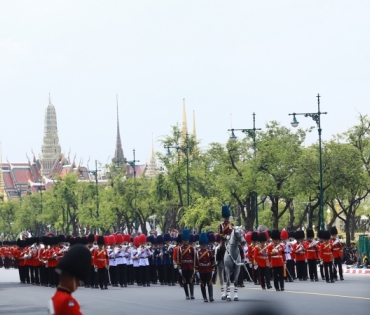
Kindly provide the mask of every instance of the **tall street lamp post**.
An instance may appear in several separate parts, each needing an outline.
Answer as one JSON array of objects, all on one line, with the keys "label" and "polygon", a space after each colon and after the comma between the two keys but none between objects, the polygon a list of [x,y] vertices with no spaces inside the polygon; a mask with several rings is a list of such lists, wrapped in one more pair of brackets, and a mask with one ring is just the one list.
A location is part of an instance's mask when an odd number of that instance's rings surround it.
[{"label": "tall street lamp post", "polygon": [[98,181],[98,171],[100,171],[97,167],[97,160],[95,160],[95,170],[89,170],[89,173],[93,175],[94,175],[96,187],[96,216],[98,219],[99,215],[99,198]]},{"label": "tall street lamp post", "polygon": [[[41,179],[41,185],[36,186],[38,192],[40,192],[41,206],[41,215],[43,211],[43,201],[42,196],[43,194],[42,193],[44,189],[45,191],[45,187]],[[41,233],[38,235],[42,235],[43,233],[43,224],[41,221],[41,225],[39,229],[39,233]]]},{"label": "tall street lamp post", "polygon": [[176,151],[181,151],[185,154],[186,158],[186,168],[187,176],[186,174],[187,188],[187,205],[189,208],[190,204],[190,198],[189,179],[189,150],[191,147],[190,145],[189,147],[188,137],[188,133],[186,133],[185,144],[186,145],[178,146],[180,145],[174,146],[170,146],[172,145],[166,146],[163,147],[166,149],[167,149],[167,155],[171,157],[171,153],[170,149],[172,148],[178,150]]},{"label": "tall street lamp post", "polygon": [[319,215],[320,217],[320,230],[324,230],[325,226],[324,221],[324,216],[323,207],[324,209],[323,200],[323,181],[322,158],[322,148],[321,135],[322,131],[321,126],[321,115],[326,114],[328,113],[326,112],[321,112],[320,109],[320,96],[318,93],[317,97],[318,101],[318,111],[315,113],[293,113],[288,115],[293,115],[293,120],[291,124],[294,128],[298,126],[299,123],[296,118],[297,115],[303,115],[306,117],[311,117],[316,123],[318,128],[319,142],[319,170],[320,180],[319,178],[320,184],[319,188],[320,190],[320,197],[319,195],[320,201]]},{"label": "tall street lamp post", "polygon": [[131,161],[127,161],[128,164],[133,168],[134,180],[134,200],[135,218],[135,227],[136,233],[138,230],[138,221],[137,216],[136,199],[136,162],[140,162],[140,161],[135,159],[135,149],[133,149],[133,160]]},{"label": "tall street lamp post", "polygon": [[[257,130],[261,130],[261,128],[256,128],[255,125],[255,113],[253,113],[253,128],[249,129],[228,129],[228,131],[231,131],[231,135],[229,139],[233,141],[234,141],[238,138],[235,135],[234,131],[240,131],[244,133],[249,135],[253,139],[253,143],[254,157],[256,156],[256,132]],[[252,194],[254,195],[254,200],[253,205],[255,209],[255,223],[256,229],[259,225],[258,220],[258,203],[257,199],[258,195],[256,191]]]}]

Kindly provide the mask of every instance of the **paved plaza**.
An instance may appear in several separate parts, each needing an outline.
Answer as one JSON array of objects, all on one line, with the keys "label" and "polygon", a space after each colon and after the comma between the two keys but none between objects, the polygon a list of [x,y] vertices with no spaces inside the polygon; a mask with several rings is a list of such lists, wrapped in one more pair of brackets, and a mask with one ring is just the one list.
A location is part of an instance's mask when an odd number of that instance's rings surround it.
[{"label": "paved plaza", "polygon": [[[295,281],[294,283],[286,283],[286,292],[277,292],[273,290],[262,291],[259,286],[247,283],[245,288],[239,288],[239,302],[227,302],[220,299],[219,286],[215,285],[215,303],[204,303],[202,299],[199,286],[195,286],[195,300],[186,301],[183,290],[180,286],[172,287],[156,285],[147,288],[132,286],[125,288],[110,288],[106,290],[80,288],[73,294],[79,302],[84,315],[122,315],[126,314],[135,315],[161,315],[172,314],[179,315],[258,314],[312,314],[359,315],[368,314],[370,310],[370,275],[349,274],[345,276],[345,281],[341,281],[331,284],[321,281],[317,283]],[[54,293],[56,289],[19,284],[17,270],[8,270],[0,269],[0,314],[47,314],[46,307],[48,301]],[[270,312],[262,312],[265,308],[270,308]]]}]

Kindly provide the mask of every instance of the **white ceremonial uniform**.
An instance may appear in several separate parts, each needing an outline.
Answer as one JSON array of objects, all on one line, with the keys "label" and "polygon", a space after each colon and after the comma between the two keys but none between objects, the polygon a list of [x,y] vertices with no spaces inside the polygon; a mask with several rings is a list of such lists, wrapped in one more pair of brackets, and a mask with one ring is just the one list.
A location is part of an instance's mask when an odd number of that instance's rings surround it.
[{"label": "white ceremonial uniform", "polygon": [[123,252],[124,250],[122,246],[120,247],[122,248],[117,248],[116,257],[116,261],[117,265],[121,265],[124,264]]},{"label": "white ceremonial uniform", "polygon": [[134,268],[135,267],[139,267],[139,260],[141,260],[137,258],[139,258],[139,254],[140,254],[138,249],[134,248],[132,248],[131,251],[131,259],[133,263]]},{"label": "white ceremonial uniform", "polygon": [[116,255],[115,248],[108,249],[109,265],[112,266],[117,266],[116,258],[115,257]]}]

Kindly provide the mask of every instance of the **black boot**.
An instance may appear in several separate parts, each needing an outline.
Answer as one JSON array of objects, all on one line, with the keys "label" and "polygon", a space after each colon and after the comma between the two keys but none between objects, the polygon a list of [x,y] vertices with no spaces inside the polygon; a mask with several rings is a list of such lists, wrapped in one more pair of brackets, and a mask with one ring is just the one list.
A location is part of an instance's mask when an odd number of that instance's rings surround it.
[{"label": "black boot", "polygon": [[211,285],[209,286],[208,287],[209,301],[212,302],[214,301],[213,296],[213,285]]},{"label": "black boot", "polygon": [[205,286],[202,284],[201,285],[201,291],[204,301],[204,302],[208,302],[208,299],[207,298]]},{"label": "black boot", "polygon": [[190,293],[191,299],[195,299],[194,294],[194,283],[191,283],[190,286]]},{"label": "black boot", "polygon": [[188,286],[189,285],[185,284],[183,286],[185,293],[187,301],[188,300],[190,299],[189,296]]}]

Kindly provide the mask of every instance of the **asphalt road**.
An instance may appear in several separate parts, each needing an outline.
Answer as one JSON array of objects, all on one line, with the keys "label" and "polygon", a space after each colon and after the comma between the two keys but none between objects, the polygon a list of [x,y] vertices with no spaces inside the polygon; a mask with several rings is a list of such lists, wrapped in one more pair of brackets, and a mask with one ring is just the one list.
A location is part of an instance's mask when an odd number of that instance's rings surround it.
[{"label": "asphalt road", "polygon": [[[215,285],[215,303],[204,303],[202,299],[199,286],[195,286],[195,300],[185,300],[183,289],[178,286],[174,287],[155,285],[146,288],[134,286],[126,288],[110,288],[106,290],[80,288],[73,294],[80,304],[83,314],[102,315],[122,315],[126,314],[135,315],[165,315],[169,314],[182,315],[217,315],[240,314],[279,315],[300,314],[361,315],[370,313],[370,275],[345,275],[345,281],[341,281],[331,284],[321,281],[317,283],[303,282],[286,283],[284,292],[277,292],[273,290],[262,291],[259,286],[247,283],[245,288],[239,288],[239,302],[227,302],[220,299],[220,287]],[[19,284],[17,271],[0,269],[0,314],[47,314],[46,308],[48,301],[54,293],[55,289]]]}]

